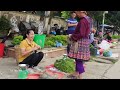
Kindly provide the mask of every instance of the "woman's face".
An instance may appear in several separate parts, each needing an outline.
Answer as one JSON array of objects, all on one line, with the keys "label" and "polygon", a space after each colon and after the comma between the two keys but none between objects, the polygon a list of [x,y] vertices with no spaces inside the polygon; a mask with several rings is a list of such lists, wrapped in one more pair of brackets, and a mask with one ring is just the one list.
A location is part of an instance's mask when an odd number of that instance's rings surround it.
[{"label": "woman's face", "polygon": [[96,33],[96,31],[93,27],[92,32],[95,33]]},{"label": "woman's face", "polygon": [[28,35],[27,33],[27,39],[30,39],[28,40],[33,41],[34,37],[34,31],[31,30],[29,33]]},{"label": "woman's face", "polygon": [[80,19],[81,15],[80,11],[75,11],[76,14]]},{"label": "woman's face", "polygon": [[112,33],[108,33],[109,37],[111,34]]},{"label": "woman's face", "polygon": [[75,11],[76,15],[80,18],[84,16],[84,15],[83,11]]}]

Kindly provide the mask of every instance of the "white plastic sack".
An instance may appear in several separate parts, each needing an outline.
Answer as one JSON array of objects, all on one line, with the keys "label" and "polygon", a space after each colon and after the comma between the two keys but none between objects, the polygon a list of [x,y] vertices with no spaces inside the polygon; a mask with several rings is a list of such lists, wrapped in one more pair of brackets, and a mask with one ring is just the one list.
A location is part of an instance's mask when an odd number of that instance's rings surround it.
[{"label": "white plastic sack", "polygon": [[17,24],[12,24],[13,26],[12,30],[16,31],[14,32],[19,32],[19,28],[18,28]]},{"label": "white plastic sack", "polygon": [[99,46],[101,49],[108,50],[110,47],[109,41],[108,43],[106,40],[104,40],[100,43],[102,44],[99,44]]},{"label": "white plastic sack", "polygon": [[15,32],[19,32],[19,31],[18,27],[14,27],[13,29]]}]

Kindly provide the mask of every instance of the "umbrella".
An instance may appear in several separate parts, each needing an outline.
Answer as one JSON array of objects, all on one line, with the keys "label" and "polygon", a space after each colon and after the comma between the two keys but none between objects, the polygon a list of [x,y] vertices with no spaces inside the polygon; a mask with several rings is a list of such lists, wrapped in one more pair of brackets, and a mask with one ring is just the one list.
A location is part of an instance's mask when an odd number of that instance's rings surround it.
[{"label": "umbrella", "polygon": [[110,27],[110,25],[105,24],[101,24],[100,27],[104,26],[105,27]]}]

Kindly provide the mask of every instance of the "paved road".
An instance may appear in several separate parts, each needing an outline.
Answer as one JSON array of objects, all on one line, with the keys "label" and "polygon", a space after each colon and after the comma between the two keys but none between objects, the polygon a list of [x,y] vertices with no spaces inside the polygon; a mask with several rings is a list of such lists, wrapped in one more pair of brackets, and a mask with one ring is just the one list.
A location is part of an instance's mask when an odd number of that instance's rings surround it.
[{"label": "paved road", "polygon": [[[116,55],[114,54],[118,55],[118,61],[114,64],[110,63],[112,64],[98,63],[93,62],[95,63],[90,63],[92,64],[91,66],[89,62],[88,64],[88,68],[86,69],[85,78],[87,78],[92,79],[90,78],[95,79],[93,78],[98,79],[120,79],[120,42],[119,45],[114,49],[112,49],[113,54]],[[97,66],[98,64],[98,68]]]},{"label": "paved road", "polygon": [[[101,63],[93,61],[87,62],[86,65],[86,69],[85,67],[86,72],[83,75],[83,79],[106,79],[119,78],[120,80],[120,67],[119,69],[120,64],[120,60],[114,64],[112,63]],[[5,59],[1,59],[0,62],[0,79],[17,79],[18,69],[18,67],[17,67],[15,59],[11,58],[3,58]],[[58,59],[63,58],[61,57],[63,56],[59,57],[47,59],[44,58],[39,65],[39,66],[44,67],[46,66],[54,63],[56,59]],[[113,50],[114,53],[118,53],[118,49],[120,54],[120,44],[119,47],[116,47],[118,48]],[[99,59],[98,61],[100,61]]]}]

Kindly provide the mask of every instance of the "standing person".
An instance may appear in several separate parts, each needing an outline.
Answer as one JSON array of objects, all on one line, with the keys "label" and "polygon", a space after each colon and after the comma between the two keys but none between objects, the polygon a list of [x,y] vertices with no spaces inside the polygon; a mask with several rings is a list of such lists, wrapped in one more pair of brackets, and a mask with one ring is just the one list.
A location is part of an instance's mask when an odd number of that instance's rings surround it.
[{"label": "standing person", "polygon": [[96,31],[93,27],[91,32],[90,39],[90,43],[95,47],[93,48],[97,48],[97,43],[96,42],[98,41],[96,41],[94,36],[96,32]]},{"label": "standing person", "polygon": [[100,44],[101,43],[103,39],[102,38],[103,33],[101,32],[99,32],[98,39],[98,44]]},{"label": "standing person", "polygon": [[[71,12],[71,17],[67,20],[68,26],[68,27],[67,33],[70,37],[71,33],[72,35],[78,23],[76,19],[75,20],[76,14],[75,12]],[[70,48],[70,44],[68,44],[67,49],[67,53],[69,53]]]},{"label": "standing person", "polygon": [[41,15],[40,20],[38,28],[38,34],[43,34],[44,30],[44,16],[43,18]]},{"label": "standing person", "polygon": [[35,69],[36,70],[39,71],[40,70],[37,66],[42,59],[44,55],[43,52],[38,52],[37,54],[36,50],[40,49],[40,46],[39,46],[33,41],[34,37],[34,31],[32,30],[27,30],[25,41],[24,39],[20,44],[20,48],[21,54],[20,53],[19,57],[18,61],[19,59],[19,64],[27,64],[29,67],[28,71],[29,69],[30,73],[33,73]]},{"label": "standing person", "polygon": [[112,36],[110,32],[108,32],[106,38],[105,38],[110,44],[112,41]]},{"label": "standing person", "polygon": [[71,45],[69,54],[67,55],[71,58],[74,58],[76,62],[76,71],[73,75],[69,75],[72,76],[76,77],[76,76],[80,79],[82,79],[82,73],[83,73],[85,72],[83,64],[83,61],[88,61],[90,58],[90,49],[89,47],[90,43],[89,34],[90,36],[91,25],[90,27],[91,23],[91,18],[87,16],[87,12],[85,11],[75,11],[76,15],[80,18],[80,20],[76,28],[74,33],[70,36],[70,38],[74,43]]}]

